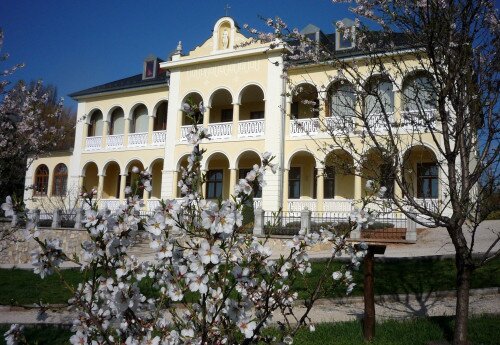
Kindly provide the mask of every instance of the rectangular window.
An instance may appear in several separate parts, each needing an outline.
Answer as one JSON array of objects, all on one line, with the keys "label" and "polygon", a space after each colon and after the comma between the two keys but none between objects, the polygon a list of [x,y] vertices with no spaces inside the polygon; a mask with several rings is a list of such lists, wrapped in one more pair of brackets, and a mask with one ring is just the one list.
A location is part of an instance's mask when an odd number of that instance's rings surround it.
[{"label": "rectangular window", "polygon": [[153,78],[154,76],[154,65],[155,61],[153,59],[152,61],[148,61],[146,62],[145,71],[145,78]]},{"label": "rectangular window", "polygon": [[300,197],[301,172],[301,168],[299,167],[291,167],[288,174],[289,174],[289,189],[288,198],[291,199],[299,199]]},{"label": "rectangular window", "polygon": [[221,122],[232,122],[233,120],[233,109],[222,109],[221,112]]},{"label": "rectangular window", "polygon": [[206,199],[217,199],[222,197],[223,183],[223,172],[222,168],[217,170],[210,170],[207,172],[206,193]]},{"label": "rectangular window", "polygon": [[417,198],[438,198],[438,168],[437,164],[433,163],[417,163]]},{"label": "rectangular window", "polygon": [[381,186],[383,186],[387,188],[387,190],[383,197],[384,198],[392,198],[394,194],[394,185],[395,181],[394,170],[393,166],[391,164],[385,163],[387,164],[382,164],[380,168],[381,180]]},{"label": "rectangular window", "polygon": [[[256,198],[261,198],[262,196],[262,191],[257,179],[254,180],[253,189],[253,193],[254,193],[253,197]],[[249,168],[245,168],[243,169],[239,169],[239,179],[245,179],[245,178],[249,171],[253,170]]]},{"label": "rectangular window", "polygon": [[251,120],[262,119],[264,118],[264,111],[253,111],[251,112],[250,113],[250,118]]}]

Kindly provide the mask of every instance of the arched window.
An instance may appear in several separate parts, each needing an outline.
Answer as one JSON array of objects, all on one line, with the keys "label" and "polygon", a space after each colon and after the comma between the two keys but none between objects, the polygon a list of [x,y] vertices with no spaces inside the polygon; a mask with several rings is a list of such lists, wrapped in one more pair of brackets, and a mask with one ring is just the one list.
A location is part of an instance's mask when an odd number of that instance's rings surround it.
[{"label": "arched window", "polygon": [[97,110],[93,112],[91,116],[90,121],[88,128],[88,134],[87,132],[88,137],[96,136],[100,136],[102,135],[103,125],[103,116],[101,110]]},{"label": "arched window", "polygon": [[111,115],[111,119],[110,123],[109,134],[112,135],[123,134],[124,132],[124,113],[122,109],[120,108],[116,108]]},{"label": "arched window", "polygon": [[436,108],[436,93],[432,81],[429,77],[420,75],[412,78],[406,81],[403,86],[403,93],[404,111],[409,112],[415,112],[421,110],[432,110]]},{"label": "arched window", "polygon": [[35,173],[34,194],[39,196],[43,196],[47,195],[48,188],[49,174],[49,170],[47,166],[45,165],[42,165],[38,166]]},{"label": "arched window", "polygon": [[391,81],[387,79],[378,79],[371,81],[368,87],[369,93],[365,99],[365,111],[367,114],[380,115],[384,111],[389,114],[394,111],[394,98],[393,87]]},{"label": "arched window", "polygon": [[148,112],[146,106],[145,106],[141,104],[134,110],[133,117],[133,121],[132,126],[131,133],[139,133],[148,132]]},{"label": "arched window", "polygon": [[154,131],[157,131],[166,130],[167,122],[167,117],[168,103],[166,102],[162,102],[158,107],[155,118],[154,123]]},{"label": "arched window", "polygon": [[355,91],[351,84],[345,84],[334,88],[331,93],[330,98],[330,116],[353,117],[355,114],[355,102],[356,100]]},{"label": "arched window", "polygon": [[62,196],[66,195],[67,190],[67,186],[68,170],[66,165],[62,163],[60,163],[55,167],[54,172],[53,183],[53,187],[52,194],[58,196]]}]

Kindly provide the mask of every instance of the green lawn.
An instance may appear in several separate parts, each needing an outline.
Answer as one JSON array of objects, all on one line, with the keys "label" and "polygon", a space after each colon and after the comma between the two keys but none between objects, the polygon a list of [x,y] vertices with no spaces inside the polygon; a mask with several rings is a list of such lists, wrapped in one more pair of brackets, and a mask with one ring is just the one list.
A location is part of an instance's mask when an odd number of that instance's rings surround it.
[{"label": "green lawn", "polygon": [[[455,286],[455,271],[453,260],[406,260],[382,263],[376,262],[375,267],[375,294],[410,293],[419,294],[434,291],[453,290]],[[41,300],[45,303],[65,303],[71,295],[59,281],[59,278],[55,275],[41,279],[30,271],[17,269],[0,269],[0,304],[22,304],[35,303]],[[500,259],[496,259],[488,265],[476,271],[473,276],[472,288],[500,287]],[[325,269],[325,264],[320,262],[314,262],[312,273],[305,278],[296,282],[294,289],[299,292],[299,298],[303,298],[307,295],[307,291],[315,287],[320,275]],[[64,277],[70,284],[75,285],[82,280],[81,272],[75,270],[63,270]],[[331,284],[327,284],[322,297],[337,297],[345,295],[343,290],[335,291]],[[357,285],[352,295],[362,295],[362,269],[353,276]],[[153,293],[145,279],[141,287],[145,294],[149,296]],[[329,271],[337,270],[339,264],[335,264]]]},{"label": "green lawn", "polygon": [[[382,322],[377,324],[375,340],[370,344],[377,345],[424,345],[431,341],[450,341],[453,330],[453,322],[451,317],[434,317],[432,318],[424,318]],[[319,344],[348,345],[361,345],[365,344],[362,338],[361,324],[357,321],[347,322],[317,324],[315,332],[301,331],[294,340],[294,344],[308,345]],[[473,345],[497,345],[500,338],[500,316],[481,316],[469,320],[469,339]],[[44,327],[27,328],[24,333],[30,345],[36,342],[40,345],[56,345],[69,344],[68,340],[71,335],[70,331],[52,326]],[[4,333],[9,327],[5,325],[0,325],[0,334]],[[0,337],[0,344],[5,344],[3,337]]]}]

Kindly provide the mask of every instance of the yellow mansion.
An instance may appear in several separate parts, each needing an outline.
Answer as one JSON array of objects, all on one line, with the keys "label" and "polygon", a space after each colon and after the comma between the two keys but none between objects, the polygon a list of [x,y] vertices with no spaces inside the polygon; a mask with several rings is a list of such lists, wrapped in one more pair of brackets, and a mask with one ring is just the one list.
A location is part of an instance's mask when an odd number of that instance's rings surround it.
[{"label": "yellow mansion", "polygon": [[[34,187],[26,191],[25,199],[29,205],[33,196],[37,201],[96,187],[102,208],[115,209],[124,199],[126,186],[133,177],[132,167],[151,172],[153,190],[144,193],[145,207],[151,211],[161,200],[181,197],[177,186],[181,166],[185,165],[191,148],[185,137],[189,130],[188,120],[182,110],[182,104],[189,99],[196,103],[203,101],[207,109],[201,120],[213,139],[202,144],[206,152],[202,166],[207,175],[204,193],[207,198],[228,197],[236,181],[254,165],[260,163],[260,154],[268,150],[275,155],[279,168],[277,174],[266,174],[267,185],[254,196],[254,204],[267,211],[300,211],[306,207],[312,211],[350,211],[352,200],[362,197],[364,182],[362,177],[337,173],[324,164],[326,154],[316,150],[317,142],[328,142],[329,134],[321,130],[320,122],[330,125],[337,114],[334,94],[343,90],[335,85],[342,73],[334,69],[327,76],[323,69],[308,67],[307,73],[297,67],[288,73],[294,84],[327,100],[316,117],[305,111],[300,94],[286,97],[288,85],[282,76],[283,62],[283,47],[279,44],[272,48],[263,44],[240,45],[247,40],[231,17],[223,17],[215,23],[211,38],[185,55],[180,42],[175,53],[165,61],[151,56],[144,61],[142,73],[71,94],[72,98],[78,101],[76,132],[73,152],[48,154],[33,162],[26,174],[26,185]],[[436,163],[438,155],[430,139],[428,144],[408,148],[407,161],[413,170],[415,196],[425,202],[436,202],[441,196]],[[378,85],[392,103],[394,118],[402,116],[402,109],[409,109],[402,102],[401,91],[408,80],[403,76],[392,81],[381,79]],[[310,24],[305,33],[330,41],[337,50],[346,50],[346,58],[350,58],[349,47],[336,33],[326,35]],[[351,154],[343,150],[342,159],[352,160]],[[285,114],[294,114],[297,120],[292,120]]]}]

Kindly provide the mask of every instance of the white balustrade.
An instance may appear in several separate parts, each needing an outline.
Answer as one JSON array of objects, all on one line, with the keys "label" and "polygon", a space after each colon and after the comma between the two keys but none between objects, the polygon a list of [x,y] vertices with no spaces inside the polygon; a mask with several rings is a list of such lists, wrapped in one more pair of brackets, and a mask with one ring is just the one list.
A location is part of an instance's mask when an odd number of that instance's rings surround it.
[{"label": "white balustrade", "polygon": [[353,131],[354,129],[354,118],[352,117],[347,117],[334,116],[330,117],[325,117],[326,128],[329,133],[338,133],[345,134]]},{"label": "white balustrade", "polygon": [[262,136],[264,133],[264,119],[259,119],[257,120],[250,120],[240,121],[238,124],[238,137],[255,137]]},{"label": "white balustrade", "polygon": [[181,141],[185,141],[187,140],[187,136],[189,133],[192,126],[193,125],[183,125],[185,126],[181,126]]},{"label": "white balustrade", "polygon": [[388,122],[386,119],[384,114],[382,113],[372,113],[367,116],[367,123],[363,125],[365,126],[364,127],[368,126],[372,131],[377,132],[387,132],[388,126],[392,125],[394,122],[394,118],[393,113],[387,113],[388,118]]},{"label": "white balustrade", "polygon": [[159,205],[160,207],[160,200],[158,199],[150,199],[148,200],[147,201],[147,209],[150,211],[154,211]]},{"label": "white balustrade", "polygon": [[416,203],[417,203],[426,209],[432,211],[438,211],[439,209],[439,203],[438,199],[434,198],[418,198],[420,199],[415,199]]},{"label": "white balustrade", "polygon": [[121,203],[119,199],[101,199],[100,201],[100,205],[101,209],[107,209],[113,211],[118,209]]},{"label": "white balustrade", "polygon": [[307,207],[308,210],[312,211],[316,211],[317,207],[317,203],[316,199],[313,199],[309,200],[289,200],[288,203],[288,211],[293,212],[299,212],[303,210]]},{"label": "white balustrade", "polygon": [[121,148],[123,147],[123,143],[124,135],[122,134],[118,134],[116,135],[108,135],[106,141],[106,147],[109,149],[114,149]]},{"label": "white balustrade", "polygon": [[262,208],[262,199],[260,198],[254,198],[253,200],[253,204],[254,210],[258,208]]},{"label": "white balustrade", "polygon": [[153,146],[157,146],[164,145],[166,141],[166,131],[162,130],[164,131],[154,131],[152,134],[152,144]]},{"label": "white balustrade", "polygon": [[232,134],[232,122],[224,122],[222,123],[217,123],[209,124],[208,127],[208,133],[210,134],[213,139],[219,139],[230,138]]},{"label": "white balustrade", "polygon": [[421,130],[428,128],[429,123],[434,130],[434,126],[436,119],[436,109],[429,109],[427,110],[417,110],[403,111],[401,114],[402,123],[404,128],[408,130],[417,129]]},{"label": "white balustrade", "polygon": [[325,199],[323,209],[324,207],[324,211],[337,212],[349,212],[352,210],[352,206],[353,200],[351,199]]},{"label": "white balustrade", "polygon": [[93,151],[100,150],[102,146],[102,136],[93,136],[91,137],[87,137],[86,139],[85,150],[89,151]]},{"label": "white balustrade", "polygon": [[140,133],[130,133],[128,137],[128,146],[131,147],[135,147],[146,146],[147,144],[147,139],[148,133],[146,132],[142,132]]},{"label": "white balustrade", "polygon": [[308,119],[302,119],[292,120],[290,123],[290,136],[301,136],[317,134],[319,131],[319,118],[310,118]]}]

